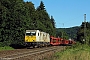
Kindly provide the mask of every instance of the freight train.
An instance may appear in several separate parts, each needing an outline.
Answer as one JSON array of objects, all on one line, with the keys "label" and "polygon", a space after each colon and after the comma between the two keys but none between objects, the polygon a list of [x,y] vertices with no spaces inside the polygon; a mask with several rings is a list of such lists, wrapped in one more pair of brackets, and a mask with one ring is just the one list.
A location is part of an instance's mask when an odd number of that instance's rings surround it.
[{"label": "freight train", "polygon": [[34,47],[39,47],[53,45],[59,45],[63,44],[61,45],[65,44],[63,45],[68,44],[66,45],[70,44],[72,44],[76,43],[72,40],[65,40],[61,38],[56,38],[52,36],[49,35],[49,33],[43,32],[39,30],[26,30],[25,37],[25,45],[31,47],[31,46]]}]

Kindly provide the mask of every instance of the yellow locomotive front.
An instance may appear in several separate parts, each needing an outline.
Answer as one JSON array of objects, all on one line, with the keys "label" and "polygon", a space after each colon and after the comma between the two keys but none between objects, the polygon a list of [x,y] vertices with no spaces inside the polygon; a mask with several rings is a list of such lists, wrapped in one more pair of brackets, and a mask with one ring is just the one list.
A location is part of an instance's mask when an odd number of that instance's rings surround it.
[{"label": "yellow locomotive front", "polygon": [[35,42],[36,40],[36,32],[26,32],[25,38],[25,42]]},{"label": "yellow locomotive front", "polygon": [[26,30],[25,36],[25,40],[26,46],[34,46],[36,41],[36,31],[34,30]]}]

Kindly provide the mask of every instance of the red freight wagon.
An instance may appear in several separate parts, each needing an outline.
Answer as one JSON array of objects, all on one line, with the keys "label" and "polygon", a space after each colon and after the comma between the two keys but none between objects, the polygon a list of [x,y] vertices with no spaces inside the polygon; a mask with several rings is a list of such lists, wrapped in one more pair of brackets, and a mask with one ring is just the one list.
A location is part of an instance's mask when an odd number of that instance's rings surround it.
[{"label": "red freight wagon", "polygon": [[60,45],[62,43],[61,38],[50,37],[50,44],[53,45]]},{"label": "red freight wagon", "polygon": [[64,45],[68,45],[69,44],[69,40],[62,40],[62,44]]}]

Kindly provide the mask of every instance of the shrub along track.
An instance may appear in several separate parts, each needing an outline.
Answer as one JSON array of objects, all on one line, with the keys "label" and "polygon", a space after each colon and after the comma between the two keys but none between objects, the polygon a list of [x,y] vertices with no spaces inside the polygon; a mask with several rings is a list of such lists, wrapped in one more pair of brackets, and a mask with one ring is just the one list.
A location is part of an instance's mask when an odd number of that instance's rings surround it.
[{"label": "shrub along track", "polygon": [[48,57],[53,56],[51,55],[58,51],[62,50],[66,47],[60,46],[53,46],[51,47],[38,48],[30,49],[19,49],[7,51],[1,51],[0,54],[0,60],[43,60],[45,58],[50,58]]}]

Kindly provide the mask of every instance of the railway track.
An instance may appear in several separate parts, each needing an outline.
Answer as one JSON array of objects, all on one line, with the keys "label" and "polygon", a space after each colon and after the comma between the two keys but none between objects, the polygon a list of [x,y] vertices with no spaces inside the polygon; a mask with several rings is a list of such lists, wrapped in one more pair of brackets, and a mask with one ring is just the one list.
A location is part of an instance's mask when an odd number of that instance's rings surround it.
[{"label": "railway track", "polygon": [[55,50],[60,49],[60,46],[56,46],[58,47],[49,47],[45,48],[47,47],[35,50],[31,51],[33,50],[29,51],[27,51],[26,53],[26,51],[22,53],[22,52],[14,54],[8,55],[1,57],[0,56],[0,60],[20,60],[22,58],[29,56],[42,54],[48,52],[53,51],[57,51]]}]

